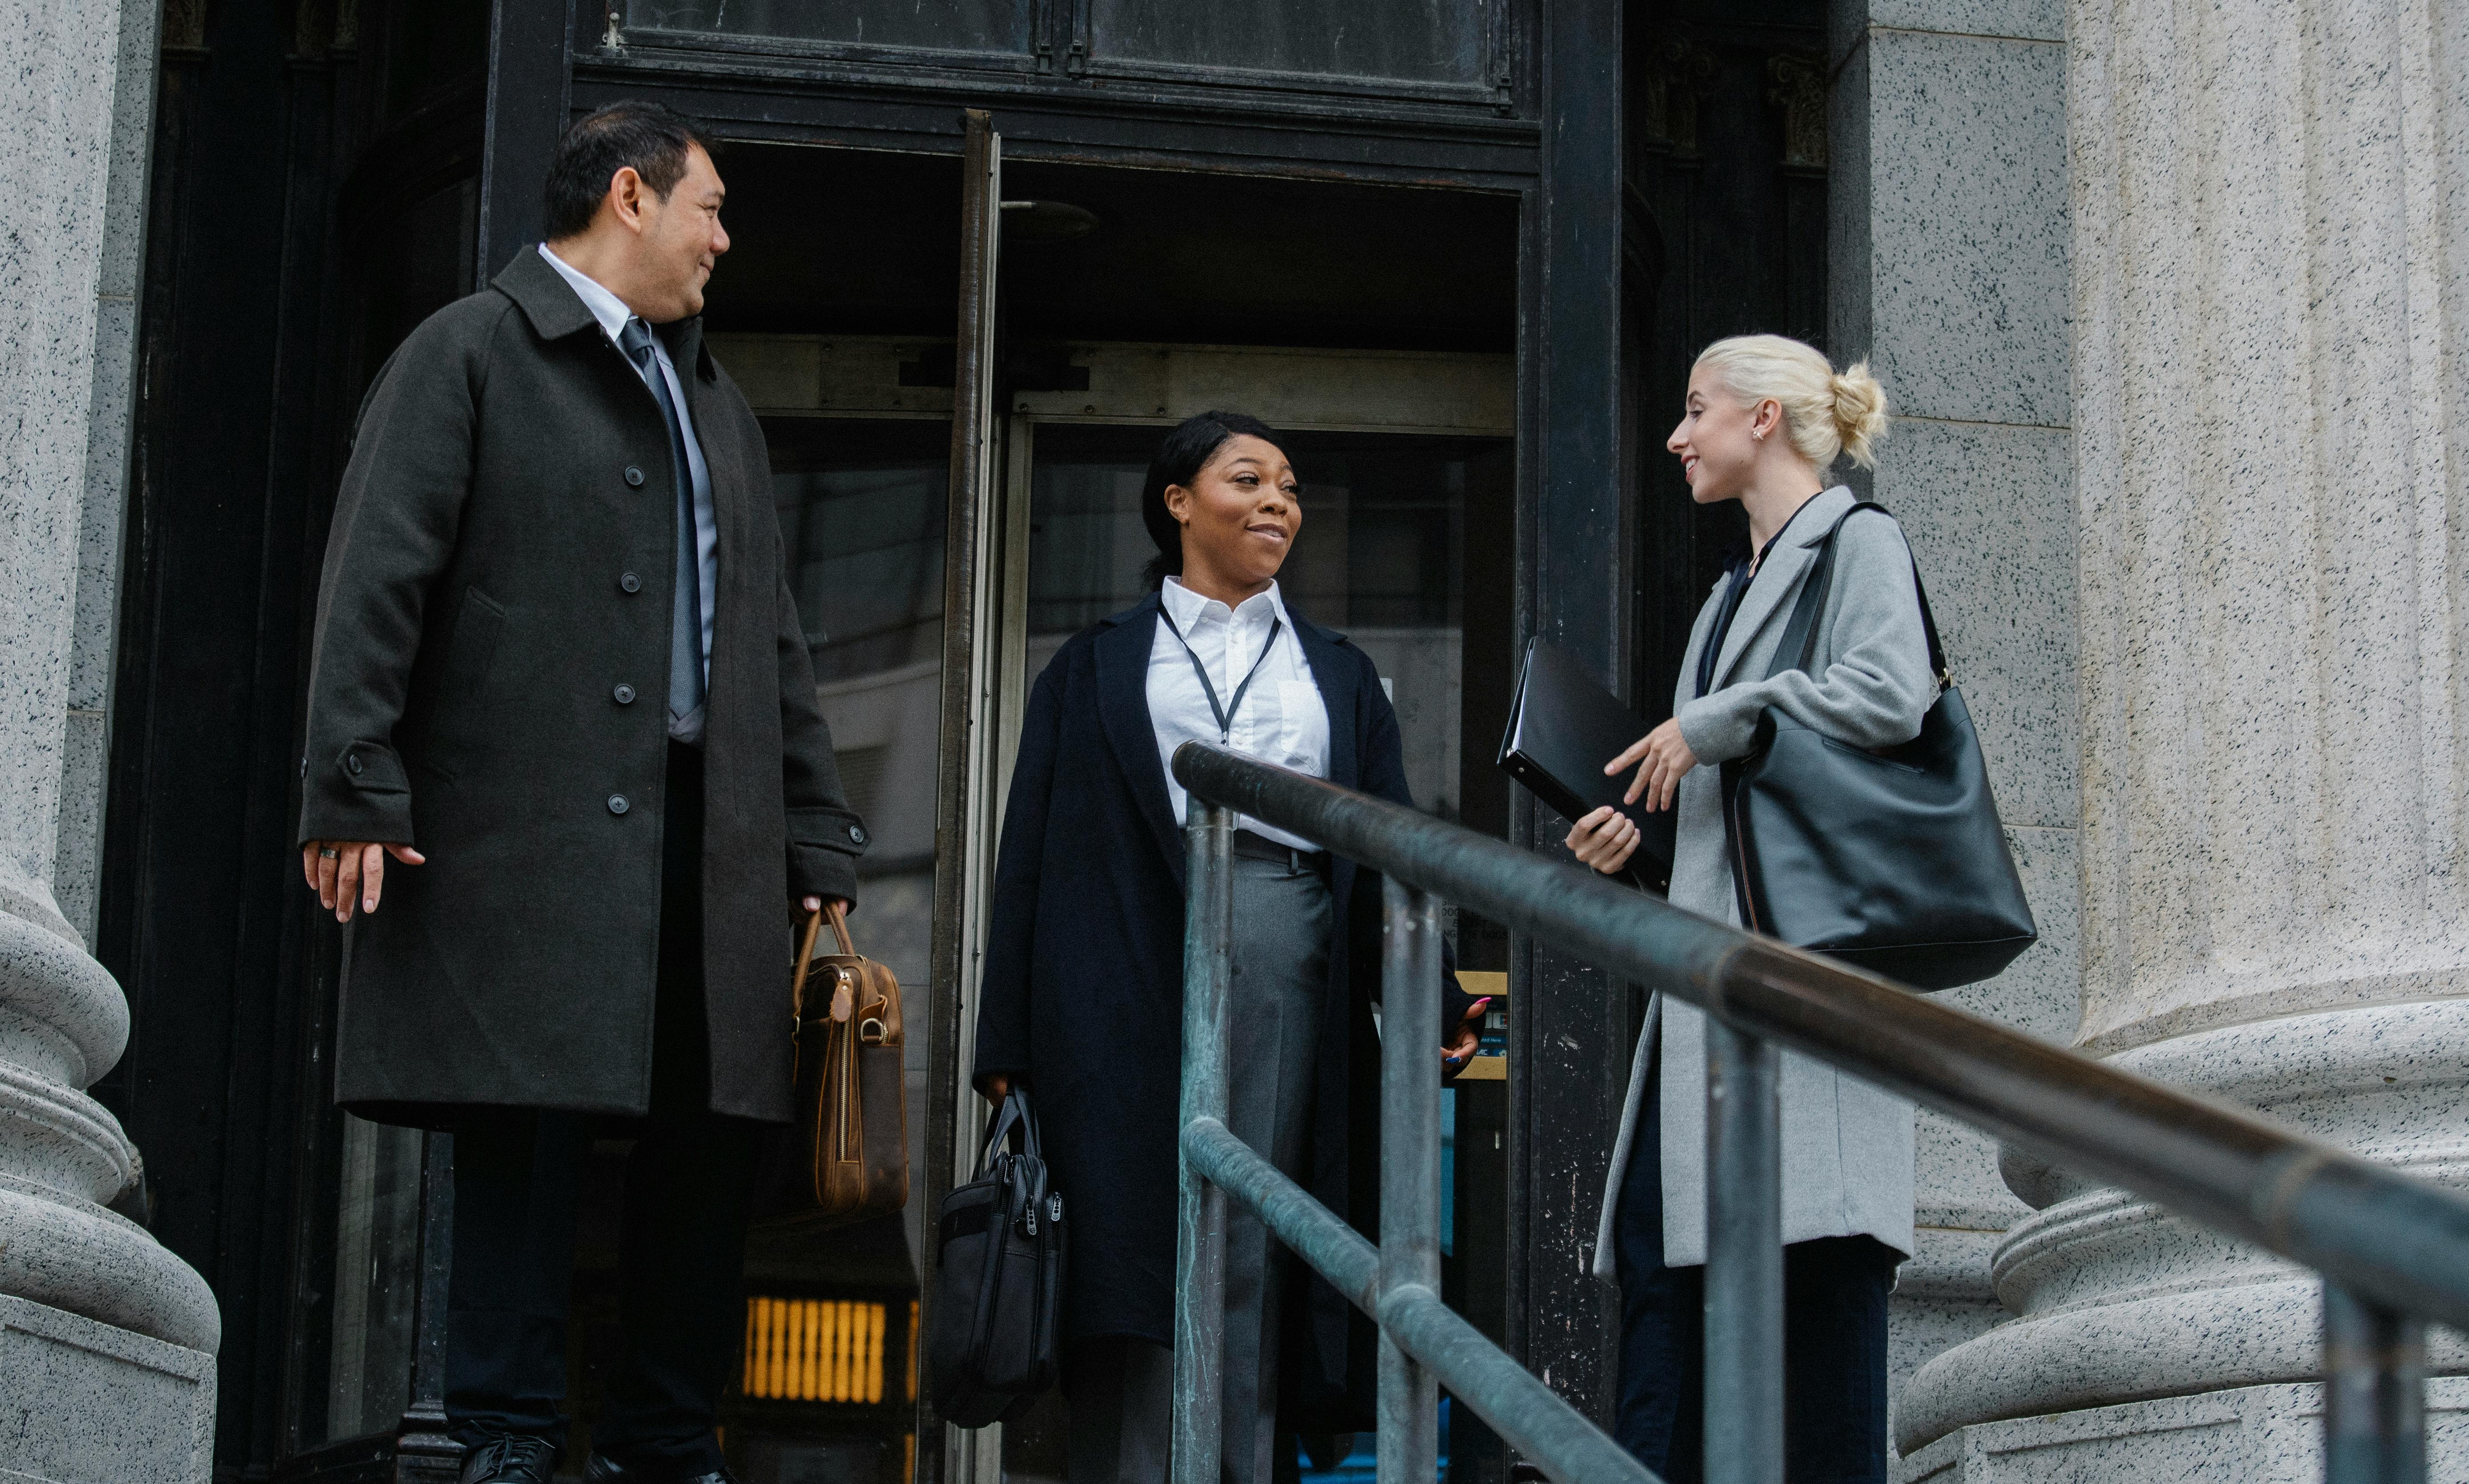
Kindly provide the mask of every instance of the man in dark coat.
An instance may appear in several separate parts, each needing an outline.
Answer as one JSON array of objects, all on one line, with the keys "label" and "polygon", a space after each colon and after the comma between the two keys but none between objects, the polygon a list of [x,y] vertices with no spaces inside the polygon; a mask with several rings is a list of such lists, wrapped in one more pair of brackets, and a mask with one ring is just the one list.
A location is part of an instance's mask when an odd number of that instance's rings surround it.
[{"label": "man in dark coat", "polygon": [[580,120],[562,140],[546,191],[550,242],[519,252],[490,289],[440,311],[408,336],[368,391],[325,556],[302,772],[303,867],[325,906],[358,925],[337,1021],[337,1101],[364,1116],[456,1132],[446,1384],[450,1425],[467,1448],[464,1482],[548,1480],[565,1427],[565,1317],[579,1174],[592,1139],[611,1124],[636,1140],[628,1171],[620,1293],[629,1351],[615,1363],[585,1476],[607,1483],[722,1484],[712,1411],[740,1344],[745,1225],[759,1125],[789,1118],[790,909],[852,898],[865,827],[845,805],[796,611],[783,579],[764,436],[743,397],[701,343],[702,287],[727,243],[720,177],[691,125],[657,104],[628,103]]}]

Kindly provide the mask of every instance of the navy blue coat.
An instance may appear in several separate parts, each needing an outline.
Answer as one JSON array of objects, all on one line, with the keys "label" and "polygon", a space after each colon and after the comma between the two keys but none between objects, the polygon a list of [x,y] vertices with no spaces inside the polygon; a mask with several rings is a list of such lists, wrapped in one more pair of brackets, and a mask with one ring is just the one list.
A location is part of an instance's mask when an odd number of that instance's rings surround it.
[{"label": "navy blue coat", "polygon": [[[1055,656],[1031,690],[1000,846],[977,1039],[975,1074],[1007,1074],[1032,1088],[1043,1145],[1070,1215],[1065,1338],[1133,1335],[1169,1346],[1173,1328],[1185,853],[1147,706],[1146,682],[1160,602],[1155,595],[1074,637]],[[1377,1111],[1365,1078],[1377,1075],[1368,1005],[1378,975],[1377,954],[1350,951],[1358,886],[1377,892],[1377,876],[1339,858],[1331,870],[1334,923],[1304,1186],[1338,1214],[1349,1215],[1352,1122]],[[1409,805],[1396,719],[1370,658],[1344,638],[1304,619],[1287,609],[1330,718],[1329,780]],[[1348,1306],[1331,1288],[1314,1283],[1305,1352],[1288,1351],[1287,1380],[1315,1401],[1347,1389]],[[1443,1024],[1455,1025],[1470,1003],[1450,979]]]}]

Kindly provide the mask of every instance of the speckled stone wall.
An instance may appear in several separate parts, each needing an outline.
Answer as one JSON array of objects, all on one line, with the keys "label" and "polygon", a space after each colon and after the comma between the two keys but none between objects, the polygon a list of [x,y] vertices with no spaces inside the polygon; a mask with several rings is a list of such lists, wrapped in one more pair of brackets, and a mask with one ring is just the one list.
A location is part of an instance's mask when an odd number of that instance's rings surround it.
[{"label": "speckled stone wall", "polygon": [[[2469,1091],[2469,872],[2463,860],[2463,544],[2469,525],[2469,10],[2396,0],[2299,7],[2265,0],[2069,0],[2065,31],[2071,234],[2069,294],[2081,742],[2081,1047],[2149,1076],[2258,1107],[2352,1149],[2447,1183],[2469,1183],[2458,1116]],[[2319,1479],[2317,1285],[2311,1276],[2111,1192],[2017,1160],[2008,1176],[2037,1210],[1997,1243],[1991,1272],[2013,1321],[1939,1356],[1905,1383],[1897,1414],[1901,1479]],[[2456,1381],[2435,1390],[2435,1478],[2469,1479]],[[2469,1373],[2469,1344],[2439,1332],[2429,1356],[2437,1373]]]},{"label": "speckled stone wall", "polygon": [[[1829,31],[1837,79],[1830,112],[1831,336],[1839,357],[1867,355],[1897,414],[1869,487],[1910,532],[1955,673],[1982,738],[1998,801],[2043,938],[1999,979],[1949,995],[1952,1003],[2062,1043],[2073,1035],[2078,1012],[2075,541],[2066,343],[2068,216],[2061,0],[1837,0]],[[1953,1122],[1924,1111],[1918,1123],[1917,1254],[1903,1269],[1892,1310],[1890,1375],[1897,1389],[1923,1362],[2005,1317],[1990,1284],[1990,1257],[2004,1229],[2030,1213],[1998,1180],[1994,1144]]]},{"label": "speckled stone wall", "polygon": [[0,1476],[50,1481],[202,1481],[208,1476],[219,1309],[202,1281],[134,1222],[106,1207],[138,1180],[138,1155],[114,1119],[83,1092],[124,1051],[128,1012],[119,985],[85,950],[105,737],[102,712],[108,674],[146,154],[149,149],[156,7],[148,0],[0,0],[0,35],[9,37],[8,91],[0,101],[0,1392],[13,1420],[0,1430]]}]

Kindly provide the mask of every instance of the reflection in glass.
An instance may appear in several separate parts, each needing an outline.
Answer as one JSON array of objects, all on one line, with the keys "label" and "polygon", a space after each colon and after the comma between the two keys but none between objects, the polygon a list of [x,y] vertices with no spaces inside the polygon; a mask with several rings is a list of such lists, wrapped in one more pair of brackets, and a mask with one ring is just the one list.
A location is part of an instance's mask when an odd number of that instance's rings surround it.
[{"label": "reflection in glass", "polygon": [[625,27],[854,44],[1015,54],[1027,54],[1033,0],[938,0],[930,6],[913,0],[627,0]]},{"label": "reflection in glass", "polygon": [[819,682],[827,684],[939,659],[943,554],[949,455],[946,423],[773,418],[765,427],[773,451],[775,499],[789,572]]},{"label": "reflection in glass", "polygon": [[[1465,509],[1469,488],[1490,488],[1509,477],[1509,442],[1501,439],[1365,434],[1289,433],[1285,444],[1302,482],[1303,527],[1281,577],[1281,592],[1295,612],[1343,635],[1373,660],[1397,710],[1410,787],[1419,805],[1453,819],[1458,813]],[[1049,425],[1037,429],[1032,470],[1027,673],[1034,677],[1070,636],[1143,596],[1142,570],[1155,550],[1138,511],[1141,488],[1162,428]]]},{"label": "reflection in glass", "polygon": [[[860,910],[854,921],[860,950],[889,966],[905,985],[927,985],[933,926],[950,424],[945,420],[773,417],[763,422],[772,457],[775,506],[791,588],[814,662],[820,709],[830,727],[843,793],[869,828],[870,844],[858,865]],[[926,1107],[931,1036],[908,1037],[906,1073],[911,1109]],[[927,1119],[913,1115],[908,1123],[912,1171],[924,1169]],[[926,1185],[913,1180],[908,1218],[912,1252],[918,1245]]]},{"label": "reflection in glass", "polygon": [[1486,8],[1482,0],[1351,0],[1335,6],[1324,0],[1217,0],[1197,7],[1183,0],[1091,0],[1094,56],[1098,58],[1427,82],[1482,83]]},{"label": "reflection in glass", "polygon": [[421,1179],[425,1137],[421,1130],[374,1124],[345,1113],[335,1244],[335,1283],[327,1376],[326,1438],[345,1438],[393,1428],[409,1402],[419,1261]]}]

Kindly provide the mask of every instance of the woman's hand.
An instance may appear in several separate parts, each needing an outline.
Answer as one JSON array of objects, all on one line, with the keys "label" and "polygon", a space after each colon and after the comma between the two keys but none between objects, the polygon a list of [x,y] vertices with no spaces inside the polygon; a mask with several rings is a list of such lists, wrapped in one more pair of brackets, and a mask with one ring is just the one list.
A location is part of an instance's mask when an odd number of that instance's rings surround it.
[{"label": "woman's hand", "polygon": [[980,1079],[979,1088],[982,1096],[999,1107],[1007,1099],[1011,1086],[1010,1078],[1003,1073],[990,1074]]},{"label": "woman's hand", "polygon": [[1589,812],[1572,826],[1564,843],[1581,863],[1608,875],[1620,871],[1640,842],[1638,827],[1627,816],[1606,804]]},{"label": "woman's hand", "polygon": [[1664,722],[1604,767],[1606,776],[1613,776],[1635,764],[1639,769],[1625,796],[1625,802],[1637,803],[1643,794],[1650,813],[1672,807],[1678,782],[1699,761],[1680,732],[1676,717]]},{"label": "woman's hand", "polygon": [[1489,997],[1481,997],[1472,1003],[1453,1037],[1443,1043],[1442,1050],[1443,1077],[1454,1076],[1468,1064],[1479,1049],[1482,1018],[1491,1001]]}]

